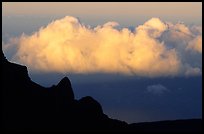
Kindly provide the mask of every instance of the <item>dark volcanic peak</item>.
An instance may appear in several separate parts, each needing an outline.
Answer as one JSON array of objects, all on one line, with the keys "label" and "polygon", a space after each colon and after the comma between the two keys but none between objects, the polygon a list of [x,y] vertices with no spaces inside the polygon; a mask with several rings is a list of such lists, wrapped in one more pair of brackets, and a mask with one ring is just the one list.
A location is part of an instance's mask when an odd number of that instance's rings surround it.
[{"label": "dark volcanic peak", "polygon": [[83,97],[83,98],[79,100],[80,105],[83,111],[85,111],[85,113],[87,113],[91,115],[98,115],[96,114],[101,115],[103,114],[103,111],[101,105],[95,100],[91,97],[89,96],[85,96],[87,97]]},{"label": "dark volcanic peak", "polygon": [[70,80],[69,81],[68,77],[64,77],[58,84],[56,87],[57,91],[60,96],[64,96],[70,99],[70,100],[74,100],[74,95]]},{"label": "dark volcanic peak", "polygon": [[58,84],[58,86],[62,86],[67,85],[65,86],[71,87],[71,83],[69,79],[67,78],[69,77],[64,77]]},{"label": "dark volcanic peak", "polygon": [[2,130],[9,131],[28,131],[26,132],[35,131],[58,131],[62,132],[79,131],[124,131],[145,132],[149,129],[149,132],[167,132],[189,132],[187,131],[196,132],[201,132],[202,124],[202,119],[195,120],[173,121],[161,122],[157,123],[127,124],[126,122],[115,119],[111,119],[103,113],[103,110],[99,102],[98,102],[89,96],[83,98],[79,100],[75,100],[73,91],[70,80],[66,76],[59,82],[57,86],[53,86],[49,88],[43,87],[31,81],[28,75],[27,68],[28,67],[8,62],[4,56],[2,51],[2,78],[1,82],[2,100]]}]

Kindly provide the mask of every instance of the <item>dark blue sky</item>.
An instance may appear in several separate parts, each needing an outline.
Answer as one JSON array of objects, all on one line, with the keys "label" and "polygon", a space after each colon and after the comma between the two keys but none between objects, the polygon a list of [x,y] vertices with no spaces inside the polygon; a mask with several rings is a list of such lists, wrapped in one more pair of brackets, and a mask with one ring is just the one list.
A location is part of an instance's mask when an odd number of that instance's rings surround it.
[{"label": "dark blue sky", "polygon": [[[128,76],[113,74],[97,74],[83,75],[69,74],[65,75],[55,74],[36,74],[31,76],[32,80],[40,84],[48,87],[53,84],[57,84],[63,76],[68,76],[71,80],[75,95],[76,99],[86,96],[91,96],[95,98],[102,106],[105,113],[111,117],[115,118],[129,122],[142,122],[147,121],[170,120],[177,119],[198,118],[202,117],[202,76],[194,77],[175,77],[169,78],[165,77],[161,78],[143,78],[135,76]],[[153,85],[160,85],[164,86],[167,90],[160,93],[152,91],[148,91],[147,87]]]}]

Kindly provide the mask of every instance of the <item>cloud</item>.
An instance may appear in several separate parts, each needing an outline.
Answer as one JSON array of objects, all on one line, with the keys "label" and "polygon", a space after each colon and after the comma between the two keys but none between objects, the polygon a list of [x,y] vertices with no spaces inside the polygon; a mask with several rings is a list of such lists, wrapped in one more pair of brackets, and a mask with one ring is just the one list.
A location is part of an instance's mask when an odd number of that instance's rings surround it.
[{"label": "cloud", "polygon": [[193,40],[189,42],[186,48],[187,50],[191,50],[198,51],[200,53],[202,53],[202,36],[197,36],[197,37],[193,39]]},{"label": "cloud", "polygon": [[4,52],[4,56],[5,54],[7,59],[11,59],[13,56],[13,54],[14,56],[17,50],[18,44],[18,38],[10,38],[8,42],[6,44],[3,40],[2,43],[2,49]]},{"label": "cloud", "polygon": [[[93,73],[97,72],[112,73],[118,73],[151,77],[162,76],[174,76],[180,74],[184,68],[182,57],[180,54],[180,50],[188,52],[187,49],[197,50],[197,45],[193,45],[203,39],[198,37],[203,33],[199,33],[199,28],[195,27],[192,31],[183,24],[174,24],[161,21],[159,18],[153,18],[141,25],[135,28],[133,32],[126,28],[118,29],[114,27],[120,25],[116,22],[109,22],[103,25],[99,25],[93,28],[92,28],[81,23],[76,17],[67,16],[63,18],[52,22],[45,27],[42,27],[36,32],[31,35],[26,35],[24,34],[18,38],[17,46],[17,51],[13,58],[13,60],[26,65],[33,71],[51,72],[72,73]],[[183,43],[184,45],[179,46],[183,40],[190,43]],[[200,53],[200,43],[199,46],[199,51],[195,51]]]},{"label": "cloud", "polygon": [[192,68],[194,67],[188,66],[187,67],[185,74],[187,76],[195,76],[203,74],[202,73],[200,68],[196,67]]},{"label": "cloud", "polygon": [[161,95],[167,92],[169,92],[169,89],[168,89],[164,86],[160,84],[155,84],[157,85],[151,85],[146,88],[147,93],[151,93],[155,95]]}]

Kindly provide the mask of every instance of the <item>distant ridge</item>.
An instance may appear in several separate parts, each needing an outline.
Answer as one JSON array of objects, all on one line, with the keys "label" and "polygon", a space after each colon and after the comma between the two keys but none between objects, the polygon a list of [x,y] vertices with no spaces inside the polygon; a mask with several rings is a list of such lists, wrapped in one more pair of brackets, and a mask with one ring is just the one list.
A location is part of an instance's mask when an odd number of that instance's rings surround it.
[{"label": "distant ridge", "polygon": [[121,131],[126,132],[130,131],[137,132],[202,132],[202,119],[191,119],[185,120],[167,121],[144,123],[139,123],[127,124],[126,122],[115,119],[110,119],[107,115],[103,113],[103,109],[99,102],[98,102],[90,96],[83,97],[79,100],[75,99],[73,90],[70,81],[68,77],[64,77],[58,84],[48,88],[43,87],[32,81],[28,75],[27,67],[12,63],[7,60],[2,52],[1,56],[2,68],[1,72],[2,76],[1,82],[2,100],[2,130],[14,132],[19,131],[26,131],[28,132],[33,131],[37,132],[41,131],[45,132],[46,131],[66,132],[75,131]]}]

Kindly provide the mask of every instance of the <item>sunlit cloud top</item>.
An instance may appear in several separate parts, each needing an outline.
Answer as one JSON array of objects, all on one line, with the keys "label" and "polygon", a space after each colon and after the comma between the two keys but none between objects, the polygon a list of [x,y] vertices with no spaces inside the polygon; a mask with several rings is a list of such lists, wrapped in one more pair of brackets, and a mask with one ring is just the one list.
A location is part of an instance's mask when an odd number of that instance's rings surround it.
[{"label": "sunlit cloud top", "polygon": [[33,71],[71,73],[119,73],[129,75],[134,75],[150,77],[163,76],[169,76],[184,75],[189,76],[202,74],[201,68],[202,66],[202,27],[196,26],[187,26],[182,23],[177,23],[165,22],[158,18],[151,18],[143,24],[136,27],[134,31],[132,31],[127,28],[117,28],[119,23],[112,21],[95,27],[91,27],[80,22],[77,18],[70,16],[66,16],[66,17],[53,21],[45,27],[42,27],[37,31],[30,35],[23,34],[19,37],[10,39],[9,42],[4,43],[4,51],[8,51],[13,47],[18,48],[12,60],[26,65]]}]

